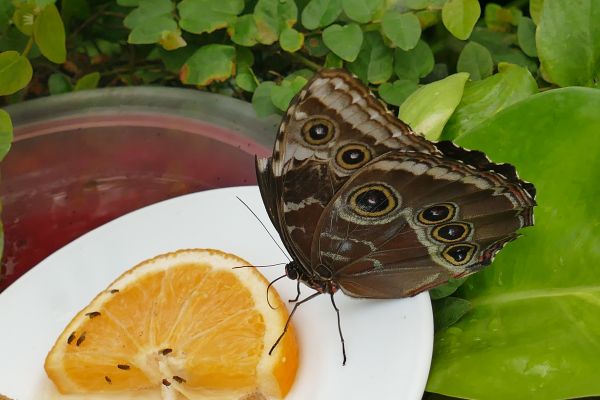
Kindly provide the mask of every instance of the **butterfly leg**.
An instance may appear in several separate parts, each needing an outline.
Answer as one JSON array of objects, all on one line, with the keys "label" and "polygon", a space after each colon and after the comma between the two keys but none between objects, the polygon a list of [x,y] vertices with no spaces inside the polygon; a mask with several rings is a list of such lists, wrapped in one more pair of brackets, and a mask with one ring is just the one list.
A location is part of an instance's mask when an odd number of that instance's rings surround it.
[{"label": "butterfly leg", "polygon": [[323,294],[321,292],[317,292],[298,302],[296,302],[288,318],[284,327],[283,331],[271,348],[268,354],[271,355],[273,351],[284,336],[287,331],[290,322],[295,312],[300,305],[312,299],[321,294]]},{"label": "butterfly leg", "polygon": [[297,284],[297,296],[293,299],[287,300],[291,303],[294,303],[298,301],[299,298],[301,293],[300,292],[300,282],[298,279]]},{"label": "butterfly leg", "polygon": [[344,338],[342,332],[340,318],[340,313],[338,308],[335,303],[334,298],[334,293],[330,293],[330,296],[332,304],[336,312],[337,318],[338,329],[342,347],[343,359],[343,364],[341,365],[345,365],[347,359],[346,355]]}]

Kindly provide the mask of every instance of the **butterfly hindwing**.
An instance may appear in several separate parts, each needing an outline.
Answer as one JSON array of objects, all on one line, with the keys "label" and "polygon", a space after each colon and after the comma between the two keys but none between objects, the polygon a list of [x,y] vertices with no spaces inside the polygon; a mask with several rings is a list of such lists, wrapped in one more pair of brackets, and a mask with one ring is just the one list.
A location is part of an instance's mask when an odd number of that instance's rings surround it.
[{"label": "butterfly hindwing", "polygon": [[465,163],[438,155],[414,152],[389,152],[366,165],[354,174],[337,192],[321,216],[312,243],[311,266],[323,265],[343,291],[353,296],[386,298],[410,296],[444,282],[453,277],[466,276],[489,264],[499,249],[515,238],[518,229],[533,224],[531,209],[536,204],[531,194],[518,183],[491,170],[481,171]]}]

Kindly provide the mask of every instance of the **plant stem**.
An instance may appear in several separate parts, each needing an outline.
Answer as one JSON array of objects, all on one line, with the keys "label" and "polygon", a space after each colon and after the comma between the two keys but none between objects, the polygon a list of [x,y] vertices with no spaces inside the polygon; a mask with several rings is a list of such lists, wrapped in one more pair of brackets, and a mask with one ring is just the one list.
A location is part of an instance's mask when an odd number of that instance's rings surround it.
[{"label": "plant stem", "polygon": [[292,58],[308,67],[313,70],[316,71],[321,70],[322,66],[297,53],[289,53]]},{"label": "plant stem", "polygon": [[33,37],[30,37],[28,42],[24,50],[23,51],[22,56],[27,56],[27,55],[31,49],[33,45]]}]

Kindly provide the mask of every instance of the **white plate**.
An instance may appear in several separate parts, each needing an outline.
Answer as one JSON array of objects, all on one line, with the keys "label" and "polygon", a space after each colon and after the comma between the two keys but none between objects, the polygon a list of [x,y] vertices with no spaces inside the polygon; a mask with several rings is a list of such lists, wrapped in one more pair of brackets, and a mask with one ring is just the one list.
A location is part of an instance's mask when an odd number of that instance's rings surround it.
[{"label": "white plate", "polygon": [[[1,347],[0,366],[0,393],[18,400],[53,398],[47,391],[51,385],[43,370],[44,359],[55,340],[74,315],[121,273],[145,259],[180,248],[215,248],[236,254],[256,265],[282,262],[286,259],[249,211],[236,199],[236,195],[243,199],[278,238],[270,223],[256,187],[237,187],[195,193],[162,202],[125,215],[86,234],[51,255],[0,294]],[[301,352],[300,365],[295,383],[287,398],[291,400],[324,399],[420,399],[424,390],[432,355],[433,331],[431,304],[427,292],[410,299],[394,300],[352,299],[340,293],[336,295],[346,342],[348,361],[343,367],[335,315],[328,296],[320,296],[300,307],[293,320],[298,333]],[[284,299],[295,297],[297,283],[286,278],[274,284]],[[283,266],[261,269],[269,280],[283,274]],[[304,286],[303,295],[313,292]]]}]

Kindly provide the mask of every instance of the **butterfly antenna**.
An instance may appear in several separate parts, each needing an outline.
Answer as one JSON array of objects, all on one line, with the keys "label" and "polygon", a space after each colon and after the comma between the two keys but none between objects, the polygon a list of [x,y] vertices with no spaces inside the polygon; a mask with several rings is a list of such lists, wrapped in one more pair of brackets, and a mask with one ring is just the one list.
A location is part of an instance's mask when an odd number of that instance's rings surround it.
[{"label": "butterfly antenna", "polygon": [[283,262],[281,263],[270,264],[257,266],[252,265],[248,265],[238,266],[232,267],[232,269],[245,268],[261,268],[277,266],[284,265],[287,263]]},{"label": "butterfly antenna", "polygon": [[340,313],[338,308],[335,303],[334,297],[334,293],[330,293],[330,296],[332,304],[336,312],[337,318],[338,329],[342,347],[343,360],[343,364],[341,365],[345,365],[347,360],[345,348],[345,341],[342,332],[340,318]]},{"label": "butterfly antenna", "polygon": [[290,262],[291,262],[290,258],[287,255],[271,234],[265,225],[251,208],[238,196],[236,196],[239,201],[249,210],[263,227],[267,233],[271,238],[276,245],[281,251],[288,260]]},{"label": "butterfly antenna", "polygon": [[272,346],[268,354],[271,355],[273,351],[284,336],[287,331],[292,317],[300,305],[312,299],[321,294],[323,294],[320,292],[316,292],[304,299],[298,302],[296,302],[288,318],[284,327],[283,331],[276,341]]},{"label": "butterfly antenna", "polygon": [[283,275],[277,278],[270,282],[267,288],[266,294],[266,298],[267,302],[271,309],[275,310],[276,308],[277,307],[273,307],[269,299],[269,291],[272,285],[279,280],[286,277],[288,275],[286,274]]}]

